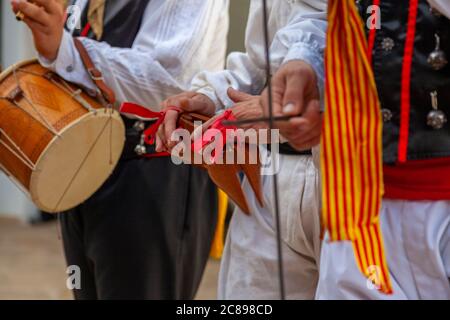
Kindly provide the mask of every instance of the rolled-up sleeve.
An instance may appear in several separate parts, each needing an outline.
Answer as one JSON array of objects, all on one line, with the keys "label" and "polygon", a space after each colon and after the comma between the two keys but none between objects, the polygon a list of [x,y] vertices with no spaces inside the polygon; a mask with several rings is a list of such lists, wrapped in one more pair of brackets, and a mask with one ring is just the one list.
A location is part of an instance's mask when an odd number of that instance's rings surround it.
[{"label": "rolled-up sleeve", "polygon": [[[114,90],[119,101],[128,101],[148,106],[157,109],[161,101],[168,97],[187,89],[194,75],[200,70],[221,70],[224,64],[228,23],[228,0],[152,0],[147,7],[143,17],[143,22],[139,32],[131,48],[120,48],[112,47],[106,43],[84,38],[80,38],[97,68],[102,72],[106,83]],[[42,64],[53,69],[66,80],[82,85],[89,89],[96,89],[88,75],[76,50],[71,35],[65,32],[57,59],[51,63],[40,58]],[[209,55],[215,56],[208,60]]]},{"label": "rolled-up sleeve", "polygon": [[66,31],[64,31],[58,53],[57,59],[53,61],[49,61],[43,57],[39,55],[39,62],[44,66],[54,71],[68,81],[76,83],[90,90],[95,91],[95,86],[85,69],[75,46],[72,36]]}]

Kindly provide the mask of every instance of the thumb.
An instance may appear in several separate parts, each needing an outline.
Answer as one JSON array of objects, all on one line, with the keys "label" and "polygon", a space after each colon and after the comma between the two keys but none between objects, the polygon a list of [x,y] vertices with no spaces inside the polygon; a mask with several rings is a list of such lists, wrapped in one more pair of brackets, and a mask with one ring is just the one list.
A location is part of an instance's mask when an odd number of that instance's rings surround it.
[{"label": "thumb", "polygon": [[296,75],[289,78],[286,82],[286,88],[284,93],[283,102],[283,114],[288,115],[296,116],[302,114],[304,110],[304,93],[306,89],[305,79],[301,75]]},{"label": "thumb", "polygon": [[233,102],[237,103],[249,100],[249,99],[253,98],[253,96],[249,94],[236,90],[235,89],[230,87],[227,92],[227,93],[229,97]]}]

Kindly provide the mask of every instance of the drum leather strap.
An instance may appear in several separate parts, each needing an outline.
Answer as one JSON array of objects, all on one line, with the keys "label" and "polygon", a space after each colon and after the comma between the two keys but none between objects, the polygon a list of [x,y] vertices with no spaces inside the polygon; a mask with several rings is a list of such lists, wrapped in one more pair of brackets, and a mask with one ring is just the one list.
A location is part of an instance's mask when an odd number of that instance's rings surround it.
[{"label": "drum leather strap", "polygon": [[74,42],[75,46],[79,53],[82,61],[88,73],[92,80],[99,90],[102,96],[109,104],[114,105],[116,101],[115,95],[112,89],[108,87],[104,81],[103,75],[102,75],[101,71],[96,68],[92,60],[84,46],[80,40],[74,37]]}]

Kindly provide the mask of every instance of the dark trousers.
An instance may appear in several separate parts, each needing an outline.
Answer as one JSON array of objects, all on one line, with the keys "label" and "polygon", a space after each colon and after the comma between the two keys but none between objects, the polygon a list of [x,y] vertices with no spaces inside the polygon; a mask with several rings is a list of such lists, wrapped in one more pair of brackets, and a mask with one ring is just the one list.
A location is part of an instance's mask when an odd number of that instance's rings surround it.
[{"label": "dark trousers", "polygon": [[178,166],[173,164],[170,158],[158,158],[150,159],[136,158],[121,162],[105,185],[92,197],[80,206],[61,215],[62,232],[66,257],[68,265],[78,265],[81,269],[81,290],[74,290],[75,299],[193,299],[199,286],[208,258],[217,220],[217,194],[216,189],[203,170],[185,165]]}]

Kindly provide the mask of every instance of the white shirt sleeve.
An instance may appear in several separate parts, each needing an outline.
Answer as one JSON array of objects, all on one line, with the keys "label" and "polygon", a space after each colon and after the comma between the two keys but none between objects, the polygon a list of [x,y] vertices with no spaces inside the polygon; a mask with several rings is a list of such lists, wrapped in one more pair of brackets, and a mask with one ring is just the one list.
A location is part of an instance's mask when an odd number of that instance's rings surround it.
[{"label": "white shirt sleeve", "polygon": [[[139,32],[131,48],[118,48],[112,47],[106,43],[84,38],[80,38],[97,68],[101,71],[107,84],[115,92],[119,102],[127,101],[158,109],[160,102],[169,96],[176,94],[186,89],[192,78],[200,69],[219,70],[223,68],[226,46],[226,38],[228,26],[228,0],[152,0],[147,7],[143,17],[143,22]],[[53,62],[46,61],[41,56],[40,61],[43,65],[52,69],[68,81],[76,83],[93,90],[95,87],[83,65],[70,34],[65,31],[57,59]],[[211,59],[207,59],[211,55],[215,56]]]},{"label": "white shirt sleeve", "polygon": [[[269,29],[271,40],[271,68],[273,74],[283,64],[293,60],[304,60],[314,68],[318,77],[318,86],[323,97],[323,83],[324,77],[323,56],[325,45],[327,24],[326,19],[326,0],[289,1],[281,0],[275,0],[270,3]],[[229,55],[227,62],[227,70],[220,72],[211,72],[207,71],[199,73],[193,80],[191,89],[206,95],[214,101],[218,110],[234,105],[227,95],[227,89],[231,87],[252,94],[260,94],[266,83],[265,68],[266,64],[264,39],[262,27],[263,22],[261,1],[253,0],[251,6],[246,35],[246,53],[233,53]],[[287,17],[283,23],[279,23],[280,17]]]},{"label": "white shirt sleeve", "polygon": [[428,0],[431,6],[440,12],[448,18],[450,19],[450,1],[448,0]]}]

